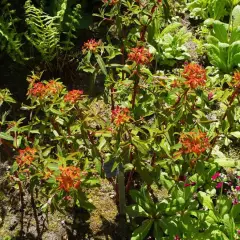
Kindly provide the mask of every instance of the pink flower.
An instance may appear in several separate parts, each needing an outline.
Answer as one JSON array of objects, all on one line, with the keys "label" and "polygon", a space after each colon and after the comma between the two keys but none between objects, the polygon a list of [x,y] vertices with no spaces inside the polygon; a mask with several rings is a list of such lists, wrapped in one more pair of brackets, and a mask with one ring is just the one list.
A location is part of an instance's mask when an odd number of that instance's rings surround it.
[{"label": "pink flower", "polygon": [[220,175],[220,174],[221,173],[217,172],[212,176],[212,180],[216,180]]},{"label": "pink flower", "polygon": [[223,182],[218,182],[220,183],[217,183],[216,187],[217,189],[222,188],[223,184]]},{"label": "pink flower", "polygon": [[236,186],[236,191],[240,191],[240,186]]},{"label": "pink flower", "polygon": [[232,203],[233,205],[237,205],[239,203],[238,199],[234,198],[236,199],[233,199]]},{"label": "pink flower", "polygon": [[237,230],[237,234],[240,235],[240,230]]}]

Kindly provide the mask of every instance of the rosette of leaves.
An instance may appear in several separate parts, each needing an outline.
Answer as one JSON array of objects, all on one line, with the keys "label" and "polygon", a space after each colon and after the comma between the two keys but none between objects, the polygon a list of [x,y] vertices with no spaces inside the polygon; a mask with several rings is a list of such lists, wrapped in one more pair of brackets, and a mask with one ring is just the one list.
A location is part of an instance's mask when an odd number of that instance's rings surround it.
[{"label": "rosette of leaves", "polygon": [[216,20],[222,19],[225,16],[229,14],[230,10],[231,4],[229,0],[192,0],[187,3],[187,8],[190,12],[190,17],[198,19],[198,18],[205,19],[212,18]]},{"label": "rosette of leaves", "polygon": [[192,34],[187,31],[186,27],[183,27],[181,23],[176,22],[169,25],[161,31],[160,30],[159,19],[155,19],[151,25],[148,29],[148,41],[152,47],[152,51],[156,53],[155,54],[156,59],[159,63],[167,65],[172,66],[179,60],[186,60],[190,58],[187,47],[185,45],[190,38]]},{"label": "rosette of leaves", "polygon": [[205,21],[205,24],[210,27],[211,27],[210,34],[207,38],[207,42],[206,47],[207,47],[208,57],[212,65],[217,67],[226,74],[232,72],[235,67],[240,67],[240,5],[237,5],[232,12],[232,20],[230,25],[217,20],[210,19]]}]

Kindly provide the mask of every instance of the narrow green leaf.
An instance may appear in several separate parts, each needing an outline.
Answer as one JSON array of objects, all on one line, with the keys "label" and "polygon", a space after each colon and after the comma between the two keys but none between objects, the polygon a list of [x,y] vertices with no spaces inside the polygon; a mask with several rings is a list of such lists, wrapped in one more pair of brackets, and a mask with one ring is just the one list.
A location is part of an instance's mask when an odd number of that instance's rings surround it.
[{"label": "narrow green leaf", "polygon": [[102,58],[99,54],[95,54],[96,59],[98,64],[99,64],[99,66],[104,74],[105,75],[107,75],[107,72],[105,64]]}]

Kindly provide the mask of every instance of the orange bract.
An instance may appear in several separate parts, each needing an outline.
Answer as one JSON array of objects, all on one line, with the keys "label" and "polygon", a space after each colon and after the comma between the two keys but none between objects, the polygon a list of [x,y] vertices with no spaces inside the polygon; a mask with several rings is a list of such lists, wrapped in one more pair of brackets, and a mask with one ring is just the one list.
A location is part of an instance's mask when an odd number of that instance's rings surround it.
[{"label": "orange bract", "polygon": [[20,167],[24,165],[28,165],[29,166],[35,158],[35,155],[37,151],[36,149],[28,147],[24,148],[26,149],[19,150],[19,154],[16,158],[16,160],[18,164]]},{"label": "orange bract", "polygon": [[65,190],[67,193],[72,188],[78,189],[80,185],[81,181],[80,180],[80,169],[76,167],[72,166],[68,166],[70,167],[60,167],[60,170],[61,172],[60,176],[56,178],[60,185],[59,184],[59,188]]},{"label": "orange bract", "polygon": [[70,91],[65,95],[64,100],[66,102],[72,103],[73,104],[77,102],[81,97],[81,96],[83,93],[83,91],[81,90],[73,90],[71,91]]},{"label": "orange bract", "polygon": [[210,146],[209,140],[205,133],[201,132],[189,132],[187,133],[182,133],[180,137],[180,142],[182,145],[182,147],[181,152],[186,154],[189,153],[195,153],[198,155],[199,155],[207,150]]},{"label": "orange bract", "polygon": [[95,52],[96,51],[98,46],[100,46],[100,44],[101,44],[99,40],[98,43],[95,39],[91,39],[86,42],[84,44],[82,49],[83,53],[88,52],[86,51],[90,51]]},{"label": "orange bract", "polygon": [[143,47],[135,47],[137,48],[132,48],[130,53],[128,55],[128,60],[135,62],[138,64],[143,64],[141,65],[148,64],[149,64],[151,60],[152,56],[152,55],[149,51],[149,50]]},{"label": "orange bract", "polygon": [[118,106],[113,110],[112,111],[112,122],[113,122],[118,126],[124,123],[129,121],[130,119],[129,113],[129,109],[127,108],[121,108]]},{"label": "orange bract", "polygon": [[42,82],[34,83],[33,85],[29,90],[27,94],[28,95],[33,97],[37,97],[42,98],[46,96],[55,95],[55,94],[60,92],[64,87],[62,84],[54,80],[50,80],[47,84],[41,83]]},{"label": "orange bract", "polygon": [[107,4],[111,6],[116,4],[120,1],[118,0],[103,0],[101,1],[105,4]]},{"label": "orange bract", "polygon": [[46,85],[46,92],[50,94],[54,94],[58,93],[62,90],[64,86],[60,83],[54,80],[50,80]]},{"label": "orange bract", "polygon": [[206,70],[201,66],[195,63],[190,63],[185,66],[182,75],[187,81],[186,80],[185,84],[191,86],[189,87],[194,89],[200,86],[204,86],[206,82],[207,77],[206,74]]}]

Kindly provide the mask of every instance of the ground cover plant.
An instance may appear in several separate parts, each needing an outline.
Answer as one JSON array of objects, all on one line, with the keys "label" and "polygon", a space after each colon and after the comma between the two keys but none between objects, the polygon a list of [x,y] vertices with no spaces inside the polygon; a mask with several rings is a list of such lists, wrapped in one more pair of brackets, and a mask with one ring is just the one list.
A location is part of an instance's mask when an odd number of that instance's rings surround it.
[{"label": "ground cover plant", "polygon": [[[176,2],[169,0],[154,0],[50,1],[24,0],[19,4],[1,0],[0,34],[2,71],[0,95],[0,174],[0,200],[2,204],[0,212],[0,238],[5,239],[129,239],[134,240],[155,239],[178,240],[187,239],[231,240],[240,239],[240,161],[239,157],[240,117],[240,4],[238,0],[219,1],[215,0],[183,0]],[[98,232],[93,226],[97,226],[100,218],[102,223]],[[17,219],[12,224],[11,217]]]}]

